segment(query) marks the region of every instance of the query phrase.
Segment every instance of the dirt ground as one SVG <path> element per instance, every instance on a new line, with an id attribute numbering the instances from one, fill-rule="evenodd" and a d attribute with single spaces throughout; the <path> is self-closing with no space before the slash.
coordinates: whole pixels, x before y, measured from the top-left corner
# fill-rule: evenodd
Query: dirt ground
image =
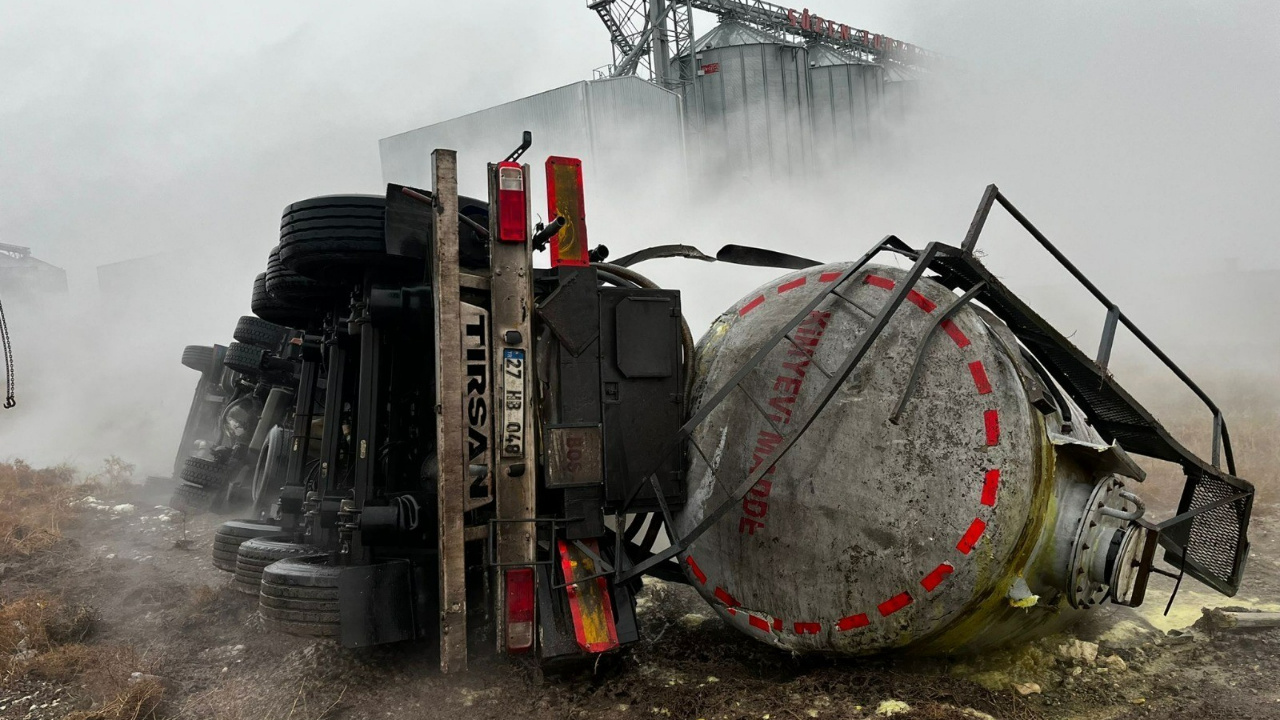
<path id="1" fill-rule="evenodd" d="M 1193 627 L 1203 607 L 1233 605 L 1280 612 L 1280 541 L 1267 530 L 1275 508 L 1258 508 L 1252 536 L 1254 549 L 1245 586 L 1237 599 L 1221 598 L 1201 588 L 1185 586 L 1168 618 L 1161 615 L 1168 585 L 1156 585 L 1150 605 L 1138 611 L 1115 607 L 1101 610 L 1069 635 L 981 658 L 844 660 L 793 656 L 752 641 L 723 625 L 688 587 L 650 581 L 639 599 L 645 641 L 623 655 L 565 675 L 545 676 L 529 662 L 480 659 L 464 675 L 440 676 L 430 647 L 396 646 L 363 651 L 263 631 L 252 599 L 233 590 L 230 575 L 215 569 L 209 560 L 213 531 L 222 518 L 204 516 L 186 520 L 130 484 L 101 482 L 65 490 L 65 514 L 34 527 L 11 529 L 0 549 L 0 678 L 0 718 L 188 718 L 239 719 L 348 718 L 798 718 L 1273 718 L 1280 717 L 1280 630 L 1218 631 Z"/>

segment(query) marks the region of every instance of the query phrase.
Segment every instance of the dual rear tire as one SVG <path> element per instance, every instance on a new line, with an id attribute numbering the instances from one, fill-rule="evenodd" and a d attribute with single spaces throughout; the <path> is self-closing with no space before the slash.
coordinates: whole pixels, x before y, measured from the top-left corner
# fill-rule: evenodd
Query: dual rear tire
<path id="1" fill-rule="evenodd" d="M 215 533 L 212 552 L 214 565 L 223 571 L 236 572 L 238 551 L 244 543 L 257 538 L 279 534 L 283 530 L 277 525 L 244 519 L 224 522 Z"/>
<path id="2" fill-rule="evenodd" d="M 315 546 L 293 542 L 294 536 L 290 534 L 270 534 L 256 537 L 239 544 L 234 562 L 235 586 L 238 591 L 251 595 L 259 594 L 263 570 L 268 566 L 280 560 L 323 553 L 323 549 Z"/>
<path id="3" fill-rule="evenodd" d="M 259 599 L 261 615 L 267 628 L 295 635 L 332 638 L 340 637 L 339 587 L 338 580 L 342 568 L 330 563 L 328 555 L 317 554 L 278 561 L 262 569 Z"/>

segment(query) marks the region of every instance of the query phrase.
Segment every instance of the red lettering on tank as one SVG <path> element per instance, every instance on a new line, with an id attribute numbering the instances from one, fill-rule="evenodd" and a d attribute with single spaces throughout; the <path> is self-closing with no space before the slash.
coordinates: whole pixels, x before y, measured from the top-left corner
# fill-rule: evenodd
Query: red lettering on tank
<path id="1" fill-rule="evenodd" d="M 743 504 L 743 511 L 747 516 L 757 518 L 764 518 L 768 512 L 768 503 L 762 500 L 758 500 L 744 499 Z"/>
<path id="2" fill-rule="evenodd" d="M 770 479 L 762 478 L 749 490 L 748 497 L 744 497 L 742 504 L 744 515 L 740 520 L 739 529 L 740 534 L 754 534 L 755 530 L 765 526 L 759 519 L 763 519 L 768 513 L 768 503 L 762 500 L 770 495 L 772 485 Z M 776 449 L 783 439 L 781 435 L 762 429 L 758 434 L 753 456 L 753 462 L 749 472 L 755 472 Z M 772 473 L 776 469 L 771 467 L 767 472 Z M 759 499 L 753 501 L 752 497 Z"/>
<path id="3" fill-rule="evenodd" d="M 783 369 L 789 371 L 794 375 L 801 380 L 805 377 L 810 360 L 804 360 L 799 362 L 783 362 Z M 793 349 L 792 354 L 799 355 L 805 354 Z"/>
<path id="4" fill-rule="evenodd" d="M 775 412 L 769 417 L 774 423 L 789 424 L 795 403 L 803 385 L 810 359 L 826 328 L 830 318 L 830 312 L 813 311 L 798 324 L 794 332 L 795 343 L 789 348 L 787 356 L 801 358 L 796 361 L 784 361 L 782 372 L 777 375 L 772 386 L 775 395 L 769 399 L 769 405 Z M 743 498 L 743 515 L 739 524 L 739 534 L 754 534 L 755 530 L 764 527 L 763 521 L 768 512 L 768 503 L 763 501 L 771 492 L 771 482 L 763 478 L 754 485 L 749 494 L 757 499 Z M 749 473 L 754 473 L 774 452 L 784 439 L 780 434 L 762 429 L 758 434 Z M 772 473 L 777 469 L 771 466 L 767 473 Z"/>
<path id="5" fill-rule="evenodd" d="M 821 628 L 821 623 L 801 622 L 795 622 L 793 626 L 795 633 L 801 635 L 811 634 L 815 635 L 819 633 Z"/>
<path id="6" fill-rule="evenodd" d="M 753 453 L 753 462 L 748 472 L 754 472 L 776 449 L 783 439 L 781 435 L 766 430 L 762 430 L 758 433 L 756 446 Z M 762 478 L 753 488 L 753 492 L 764 483 L 763 494 L 758 496 L 764 497 L 769 494 L 769 482 Z M 769 472 L 774 471 L 771 467 Z"/>
<path id="7" fill-rule="evenodd" d="M 769 405 L 778 413 L 770 416 L 771 420 L 785 424 L 789 423 L 792 412 L 791 406 L 795 401 L 795 395 L 783 395 L 770 398 Z"/>
<path id="8" fill-rule="evenodd" d="M 777 632 L 781 632 L 783 627 L 783 620 L 780 618 L 774 617 L 772 623 L 773 630 Z"/>
<path id="9" fill-rule="evenodd" d="M 769 623 L 765 620 L 753 614 L 748 615 L 749 624 L 753 627 L 763 632 L 769 632 Z"/>
<path id="10" fill-rule="evenodd" d="M 837 271 L 836 271 L 822 273 L 819 277 L 819 281 L 825 283 L 831 282 L 839 278 L 844 273 Z"/>
<path id="11" fill-rule="evenodd" d="M 763 478 L 753 486 L 749 492 L 749 494 L 761 498 L 766 498 L 771 490 L 771 481 Z"/>
<path id="12" fill-rule="evenodd" d="M 797 377 L 778 376 L 773 386 L 773 390 L 788 393 L 793 396 L 798 393 L 804 376 L 804 370 L 800 369 Z"/>

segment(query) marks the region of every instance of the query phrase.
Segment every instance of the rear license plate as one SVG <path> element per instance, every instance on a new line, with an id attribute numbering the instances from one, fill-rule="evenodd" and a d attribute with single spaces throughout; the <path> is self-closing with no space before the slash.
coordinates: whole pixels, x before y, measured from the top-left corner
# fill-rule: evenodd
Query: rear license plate
<path id="1" fill-rule="evenodd" d="M 502 453 L 503 457 L 523 457 L 525 445 L 525 351 L 521 349 L 503 349 L 503 412 Z"/>

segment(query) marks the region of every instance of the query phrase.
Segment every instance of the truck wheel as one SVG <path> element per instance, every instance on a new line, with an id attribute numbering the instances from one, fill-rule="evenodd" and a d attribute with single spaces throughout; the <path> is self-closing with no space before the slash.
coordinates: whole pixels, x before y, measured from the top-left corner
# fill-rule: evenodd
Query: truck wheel
<path id="1" fill-rule="evenodd" d="M 213 500 L 212 493 L 205 488 L 183 483 L 178 486 L 170 500 L 169 507 L 189 515 L 196 515 L 208 512 Z"/>
<path id="2" fill-rule="evenodd" d="M 302 327 L 307 321 L 307 316 L 296 309 L 271 297 L 266 289 L 265 273 L 260 273 L 255 278 L 251 303 L 251 309 L 254 315 L 267 321 L 290 327 Z"/>
<path id="3" fill-rule="evenodd" d="M 279 349 L 291 333 L 290 328 L 252 316 L 242 316 L 238 322 L 233 333 L 234 340 L 252 346 L 273 351 Z"/>
<path id="4" fill-rule="evenodd" d="M 188 457 L 184 462 L 180 477 L 184 482 L 209 491 L 209 501 L 214 500 L 214 493 L 224 487 L 229 477 L 229 468 L 216 462 L 197 457 Z M 206 503 L 205 510 L 210 508 Z"/>
<path id="5" fill-rule="evenodd" d="M 371 195 L 331 195 L 304 200 L 286 207 L 282 216 L 280 240 L 280 260 L 286 268 L 313 279 L 339 282 L 359 279 L 366 267 L 389 265 L 405 259 L 387 256 L 385 241 L 385 197 Z"/>
<path id="6" fill-rule="evenodd" d="M 342 568 L 330 564 L 328 555 L 321 554 L 281 560 L 265 567 L 262 572 L 259 601 L 264 624 L 268 628 L 295 635 L 326 637 L 338 637 L 340 633 L 338 595 L 338 578 Z"/>
<path id="7" fill-rule="evenodd" d="M 237 591 L 258 596 L 264 568 L 280 560 L 323 553 L 323 549 L 312 545 L 292 542 L 295 536 L 290 534 L 273 534 L 259 537 L 246 541 L 239 546 L 234 566 Z"/>
<path id="8" fill-rule="evenodd" d="M 182 355 L 182 365 L 191 369 L 204 373 L 210 372 L 213 368 L 215 349 L 209 346 L 193 345 L 189 345 L 184 348 Z"/>
<path id="9" fill-rule="evenodd" d="M 322 317 L 341 293 L 333 287 L 301 275 L 291 270 L 282 268 L 277 272 L 269 275 L 266 284 L 268 294 L 276 301 L 295 309 L 299 315 L 308 314 L 318 319 Z"/>
<path id="10" fill-rule="evenodd" d="M 229 345 L 223 360 L 224 366 L 232 370 L 253 378 L 261 374 L 263 362 L 266 353 L 262 348 L 256 347 L 239 342 L 233 342 Z"/>
<path id="11" fill-rule="evenodd" d="M 282 529 L 278 526 L 246 519 L 224 522 L 215 533 L 212 550 L 214 566 L 229 572 L 235 572 L 236 568 L 237 551 L 241 544 L 250 539 L 281 533 Z"/>

